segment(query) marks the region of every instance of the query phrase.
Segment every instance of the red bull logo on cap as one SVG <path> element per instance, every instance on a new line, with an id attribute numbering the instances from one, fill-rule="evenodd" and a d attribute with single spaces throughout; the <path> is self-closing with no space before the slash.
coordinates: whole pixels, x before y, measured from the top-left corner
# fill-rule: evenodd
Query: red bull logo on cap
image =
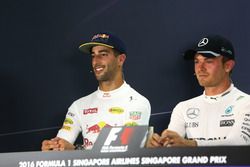
<path id="1" fill-rule="evenodd" d="M 104 38 L 108 39 L 109 37 L 109 35 L 105 34 L 97 34 L 93 36 L 92 40 L 96 39 L 97 38 Z"/>

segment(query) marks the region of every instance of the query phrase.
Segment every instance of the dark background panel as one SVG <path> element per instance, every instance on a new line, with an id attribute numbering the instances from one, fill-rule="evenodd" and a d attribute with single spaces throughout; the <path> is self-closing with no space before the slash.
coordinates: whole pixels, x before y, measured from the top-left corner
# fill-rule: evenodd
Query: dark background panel
<path id="1" fill-rule="evenodd" d="M 248 74 L 250 47 L 250 24 L 249 20 L 250 10 L 250 0 L 191 0 L 187 1 L 179 0 L 139 0 L 135 1 L 109 0 L 104 1 L 98 0 L 77 0 L 33 1 L 29 0 L 23 1 L 11 0 L 0 2 L 0 97 L 1 115 L 0 120 L 1 124 L 0 133 L 0 152 L 27 151 L 34 151 L 39 150 L 43 139 L 54 137 L 61 125 L 68 108 L 73 101 L 94 91 L 97 87 L 97 83 L 91 71 L 90 56 L 84 55 L 78 51 L 78 47 L 81 43 L 89 40 L 94 33 L 101 31 L 115 32 L 127 43 L 128 53 L 124 69 L 126 81 L 133 87 L 150 100 L 152 108 L 152 113 L 150 124 L 155 127 L 155 132 L 160 132 L 167 127 L 173 107 L 179 102 L 200 94 L 202 90 L 197 83 L 193 71 L 193 63 L 184 61 L 181 56 L 185 50 L 193 46 L 195 42 L 205 35 L 210 34 L 219 34 L 230 39 L 235 46 L 236 58 L 236 66 L 232 77 L 235 85 L 245 92 L 250 93 L 250 81 Z"/>

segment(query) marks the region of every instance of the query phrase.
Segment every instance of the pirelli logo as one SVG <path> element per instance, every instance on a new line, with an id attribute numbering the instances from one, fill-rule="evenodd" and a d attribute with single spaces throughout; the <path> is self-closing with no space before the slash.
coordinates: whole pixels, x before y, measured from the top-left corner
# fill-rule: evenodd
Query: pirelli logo
<path id="1" fill-rule="evenodd" d="M 229 120 L 221 120 L 220 123 L 220 127 L 226 127 L 233 126 L 235 121 L 236 120 L 233 119 Z"/>

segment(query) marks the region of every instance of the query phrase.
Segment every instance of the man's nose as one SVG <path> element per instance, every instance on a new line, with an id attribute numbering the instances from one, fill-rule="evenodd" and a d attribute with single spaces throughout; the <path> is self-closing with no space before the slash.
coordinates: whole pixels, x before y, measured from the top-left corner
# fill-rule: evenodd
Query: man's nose
<path id="1" fill-rule="evenodd" d="M 98 56 L 93 56 L 92 59 L 92 64 L 96 64 L 97 61 L 98 63 Z"/>
<path id="2" fill-rule="evenodd" d="M 205 63 L 204 62 L 200 62 L 198 65 L 198 69 L 205 69 Z"/>

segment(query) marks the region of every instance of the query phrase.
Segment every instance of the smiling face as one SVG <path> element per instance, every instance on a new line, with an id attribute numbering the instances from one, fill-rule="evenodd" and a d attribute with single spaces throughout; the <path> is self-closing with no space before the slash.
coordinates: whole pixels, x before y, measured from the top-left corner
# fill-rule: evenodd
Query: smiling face
<path id="1" fill-rule="evenodd" d="M 200 54 L 196 54 L 194 58 L 194 63 L 195 73 L 197 78 L 200 85 L 206 88 L 213 87 L 219 87 L 223 85 L 225 85 L 225 83 L 230 82 L 230 78 L 229 73 L 232 69 L 234 64 L 234 62 L 233 60 L 229 60 L 223 63 L 223 56 L 220 56 L 212 58 L 207 58 Z"/>
<path id="2" fill-rule="evenodd" d="M 92 67 L 95 74 L 96 78 L 99 82 L 106 81 L 114 81 L 117 77 L 117 75 L 121 75 L 122 73 L 122 67 L 123 61 L 120 61 L 120 56 L 122 55 L 115 55 L 115 54 L 114 50 L 108 47 L 102 46 L 94 46 L 92 49 Z"/>

